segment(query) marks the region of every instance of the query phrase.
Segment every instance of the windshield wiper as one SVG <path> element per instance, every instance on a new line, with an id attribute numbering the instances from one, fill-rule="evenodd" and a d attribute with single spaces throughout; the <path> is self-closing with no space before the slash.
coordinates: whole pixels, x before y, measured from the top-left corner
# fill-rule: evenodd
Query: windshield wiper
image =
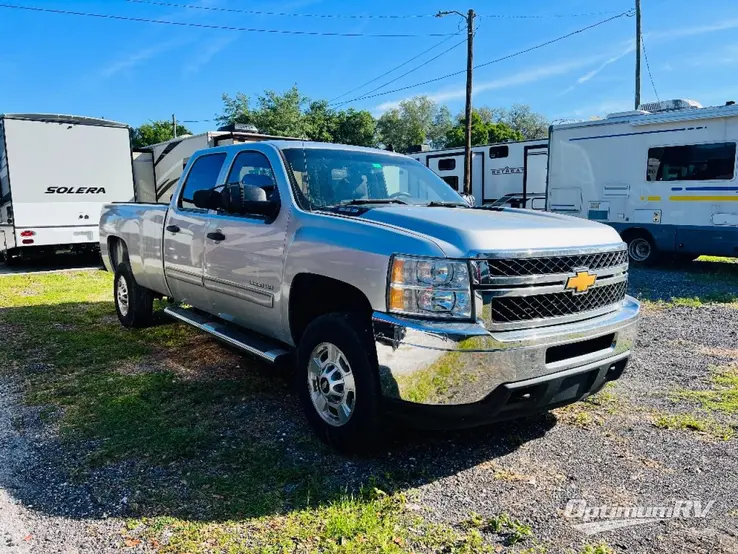
<path id="1" fill-rule="evenodd" d="M 377 204 L 401 204 L 406 205 L 409 203 L 399 198 L 387 198 L 385 199 L 355 199 L 348 201 L 341 202 L 339 205 L 354 205 Z"/>
<path id="2" fill-rule="evenodd" d="M 424 204 L 424 206 L 429 207 L 470 207 L 464 203 L 453 202 L 437 201 L 433 201 L 427 204 Z"/>

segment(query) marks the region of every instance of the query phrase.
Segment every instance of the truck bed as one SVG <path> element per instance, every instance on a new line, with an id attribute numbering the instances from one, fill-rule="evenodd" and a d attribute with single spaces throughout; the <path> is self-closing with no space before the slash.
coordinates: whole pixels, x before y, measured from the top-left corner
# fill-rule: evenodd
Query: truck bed
<path id="1" fill-rule="evenodd" d="M 114 271 L 113 265 L 122 261 L 116 258 L 114 239 L 109 240 L 109 236 L 118 237 L 124 241 L 128 248 L 130 263 L 139 285 L 164 295 L 169 295 L 163 269 L 163 254 L 162 250 L 164 227 L 168 205 L 153 203 L 116 203 L 105 205 L 102 211 L 99 230 L 101 255 L 107 269 Z"/>

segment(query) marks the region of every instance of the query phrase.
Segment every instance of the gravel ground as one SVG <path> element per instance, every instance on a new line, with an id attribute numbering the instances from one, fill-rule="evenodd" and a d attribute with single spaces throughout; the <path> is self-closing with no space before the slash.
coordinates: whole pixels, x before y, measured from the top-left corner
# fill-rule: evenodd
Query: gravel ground
<path id="1" fill-rule="evenodd" d="M 410 494 L 419 512 L 432 521 L 456 526 L 475 512 L 488 517 L 505 512 L 531 526 L 536 540 L 551 552 L 580 551 L 584 544 L 605 541 L 618 552 L 653 552 L 738 553 L 738 439 L 720 441 L 695 432 L 667 430 L 652 425 L 654 411 L 675 413 L 691 409 L 668 398 L 676 388 L 705 389 L 709 384 L 709 368 L 738 363 L 738 308 L 723 304 L 695 307 L 649 304 L 645 307 L 637 354 L 623 377 L 612 389 L 612 403 L 582 408 L 590 417 L 576 419 L 576 408 L 499 426 L 455 433 L 407 432 L 396 438 L 388 453 L 371 460 L 345 460 L 323 449 L 308 451 L 349 487 L 366 483 L 370 476 L 392 474 Z M 181 489 L 176 467 L 146 470 L 135 461 L 103 467 L 81 481 L 74 475 L 86 452 L 63 444 L 36 409 L 21 405 L 17 384 L 5 377 L 0 383 L 0 553 L 144 552 L 145 544 L 128 538 L 122 517 L 130 515 L 128 482 L 136 481 L 176 493 Z M 571 499 L 585 499 L 589 505 L 646 506 L 671 505 L 678 500 L 716 501 L 705 519 L 670 520 L 611 531 L 586 538 L 562 514 Z M 700 264 L 685 270 L 633 270 L 631 292 L 650 298 L 691 297 L 736 290 L 732 275 L 715 282 Z M 306 429 L 286 388 L 243 408 L 242 418 L 257 421 L 287 442 L 305 438 Z M 501 536 L 487 535 L 488 540 L 501 543 Z M 267 412 L 274 420 L 259 420 Z"/>

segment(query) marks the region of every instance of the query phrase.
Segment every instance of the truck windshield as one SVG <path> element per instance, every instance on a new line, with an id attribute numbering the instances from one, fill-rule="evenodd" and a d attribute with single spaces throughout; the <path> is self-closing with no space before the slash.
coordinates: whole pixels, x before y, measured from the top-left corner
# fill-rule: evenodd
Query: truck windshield
<path id="1" fill-rule="evenodd" d="M 333 149 L 303 148 L 283 149 L 289 169 L 293 175 L 303 201 L 309 209 L 327 208 L 351 204 L 394 204 L 467 206 L 457 192 L 430 170 L 411 158 L 377 152 Z"/>

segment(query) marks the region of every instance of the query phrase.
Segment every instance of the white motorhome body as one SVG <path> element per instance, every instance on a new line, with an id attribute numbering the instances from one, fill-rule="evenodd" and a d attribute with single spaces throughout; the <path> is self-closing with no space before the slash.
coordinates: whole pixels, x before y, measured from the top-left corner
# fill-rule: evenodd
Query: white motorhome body
<path id="1" fill-rule="evenodd" d="M 190 157 L 198 150 L 238 143 L 258 142 L 265 140 L 299 140 L 286 137 L 272 136 L 249 131 L 226 131 L 222 130 L 184 136 L 136 150 L 133 154 L 134 175 L 137 201 L 168 204 L 174 189 Z"/>
<path id="2" fill-rule="evenodd" d="M 738 105 L 702 108 L 692 101 L 670 101 L 645 107 L 653 110 L 670 108 L 664 111 L 637 111 L 611 115 L 601 120 L 555 126 L 551 131 L 548 184 L 548 210 L 611 224 L 629 244 L 632 259 L 643 262 L 654 259 L 657 253 L 674 253 L 686 258 L 694 258 L 701 254 L 738 256 L 738 183 L 736 177 L 736 144 L 738 140 Z"/>
<path id="3" fill-rule="evenodd" d="M 0 114 L 0 254 L 9 259 L 20 254 L 50 252 L 60 248 L 89 249 L 97 248 L 99 216 L 103 205 L 118 201 L 131 201 L 134 196 L 129 129 L 127 125 L 106 120 L 76 116 L 37 114 Z"/>
<path id="4" fill-rule="evenodd" d="M 472 194 L 475 198 L 477 205 L 496 205 L 511 204 L 517 207 L 544 209 L 545 202 L 548 144 L 548 139 L 540 140 L 512 142 L 472 147 Z M 464 158 L 464 150 L 458 148 L 417 153 L 409 155 L 427 166 L 457 191 L 463 192 Z"/>

